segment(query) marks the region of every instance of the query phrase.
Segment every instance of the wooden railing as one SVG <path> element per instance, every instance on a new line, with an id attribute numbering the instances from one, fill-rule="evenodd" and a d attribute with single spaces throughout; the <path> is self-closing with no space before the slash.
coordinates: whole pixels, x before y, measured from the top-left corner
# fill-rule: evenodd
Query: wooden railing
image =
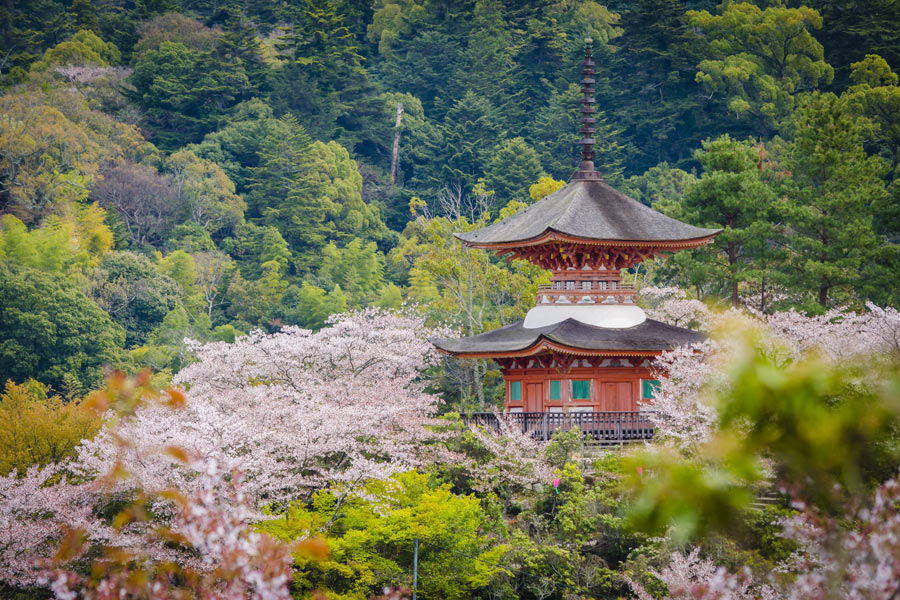
<path id="1" fill-rule="evenodd" d="M 472 413 L 460 415 L 465 425 L 480 425 L 500 432 L 500 418 L 510 426 L 540 441 L 548 441 L 556 431 L 580 430 L 585 437 L 604 445 L 649 440 L 653 438 L 654 426 L 650 418 L 651 411 L 631 411 L 611 412 L 549 412 L 497 413 Z"/>
<path id="2" fill-rule="evenodd" d="M 577 289 L 563 289 L 557 288 L 552 284 L 539 285 L 537 292 L 537 304 L 577 304 L 586 302 L 595 304 L 612 303 L 622 303 L 631 304 L 635 302 L 636 293 L 633 284 L 619 284 L 614 288 L 601 289 L 597 286 L 597 282 L 592 282 L 592 289 L 582 289 L 579 281 Z"/>

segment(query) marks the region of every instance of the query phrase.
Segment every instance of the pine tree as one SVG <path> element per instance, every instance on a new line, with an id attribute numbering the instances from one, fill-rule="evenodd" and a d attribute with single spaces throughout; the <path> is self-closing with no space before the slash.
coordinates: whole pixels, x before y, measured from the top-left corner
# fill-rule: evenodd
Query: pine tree
<path id="1" fill-rule="evenodd" d="M 778 233 L 775 226 L 781 216 L 777 213 L 774 192 L 763 179 L 761 149 L 750 142 L 740 142 L 726 135 L 714 140 L 707 140 L 695 155 L 703 170 L 701 178 L 689 188 L 679 206 L 680 218 L 697 225 L 723 229 L 711 244 L 715 252 L 694 255 L 695 260 L 707 262 L 710 268 L 708 272 L 718 286 L 729 293 L 732 306 L 738 306 L 741 283 L 760 278 L 759 270 L 774 267 L 774 253 L 772 243 Z"/>
<path id="2" fill-rule="evenodd" d="M 458 98 L 453 98 L 448 87 L 448 82 L 453 80 L 458 65 L 462 64 L 461 52 L 458 41 L 440 30 L 426 30 L 395 51 L 388 57 L 383 66 L 381 76 L 388 88 L 414 95 L 421 100 L 426 115 L 440 122 Z"/>
<path id="3" fill-rule="evenodd" d="M 823 307 L 846 298 L 861 281 L 861 269 L 868 258 L 884 244 L 883 239 L 875 233 L 871 205 L 884 200 L 885 188 L 882 178 L 887 166 L 883 158 L 867 156 L 863 148 L 864 131 L 868 124 L 848 111 L 845 101 L 830 93 L 812 95 L 794 116 L 791 124 L 792 140 L 785 152 L 783 167 L 790 174 L 784 185 L 786 217 L 790 229 L 791 269 L 789 273 L 795 286 L 802 290 L 815 290 L 815 300 Z"/>
<path id="4" fill-rule="evenodd" d="M 601 107 L 607 107 L 613 127 L 623 128 L 624 142 L 639 150 L 640 154 L 628 162 L 631 173 L 641 173 L 663 161 L 678 166 L 690 159 L 692 150 L 704 136 L 703 107 L 698 98 L 689 43 L 691 39 L 682 5 L 678 0 L 636 0 L 623 15 L 620 23 L 624 34 L 615 40 L 617 51 L 614 55 L 604 55 L 603 48 L 599 48 L 595 60 L 598 65 L 598 97 Z"/>
<path id="5" fill-rule="evenodd" d="M 506 21 L 502 3 L 485 0 L 479 0 L 475 5 L 474 14 L 465 49 L 461 53 L 459 67 L 449 82 L 450 97 L 461 98 L 467 90 L 475 90 L 499 109 L 497 113 L 506 128 L 520 127 L 527 120 L 525 114 L 525 100 L 529 91 L 517 84 L 515 60 L 511 47 L 512 38 L 509 25 Z"/>

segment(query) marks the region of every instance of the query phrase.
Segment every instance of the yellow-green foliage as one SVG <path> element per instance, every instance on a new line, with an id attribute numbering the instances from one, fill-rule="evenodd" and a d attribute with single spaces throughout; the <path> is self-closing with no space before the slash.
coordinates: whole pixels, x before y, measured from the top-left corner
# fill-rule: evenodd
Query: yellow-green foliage
<path id="1" fill-rule="evenodd" d="M 543 176 L 539 178 L 538 182 L 529 187 L 529 194 L 533 201 L 538 201 L 560 189 L 566 185 L 564 181 L 555 180 L 551 177 L 547 176 Z"/>
<path id="2" fill-rule="evenodd" d="M 310 506 L 295 503 L 281 519 L 265 522 L 260 528 L 283 540 L 299 540 L 320 534 L 324 535 L 330 549 L 330 557 L 324 561 L 312 561 L 301 555 L 295 556 L 296 575 L 294 585 L 298 596 L 309 597 L 314 589 L 326 592 L 329 599 L 366 599 L 384 586 L 411 585 L 414 537 L 420 538 L 418 588 L 422 597 L 451 600 L 471 597 L 472 592 L 487 585 L 501 569 L 495 566 L 507 548 L 501 545 L 486 550 L 486 538 L 481 532 L 488 517 L 476 497 L 453 495 L 448 485 L 436 486 L 430 484 L 428 476 L 408 471 L 386 480 L 368 482 L 360 494 L 343 500 L 334 494 L 324 491 L 315 495 Z"/>
<path id="3" fill-rule="evenodd" d="M 92 437 L 99 429 L 100 419 L 94 412 L 86 408 L 78 401 L 65 401 L 58 396 L 48 396 L 46 387 L 34 380 L 20 385 L 8 381 L 0 398 L 0 442 L 0 474 L 6 475 L 16 469 L 21 475 L 29 467 L 36 464 L 43 465 L 60 461 L 71 455 L 82 439 Z"/>
<path id="4" fill-rule="evenodd" d="M 71 39 L 61 42 L 46 52 L 42 60 L 33 64 L 31 68 L 32 71 L 44 71 L 55 66 L 71 65 L 104 67 L 117 63 L 122 59 L 119 49 L 111 42 L 105 42 L 90 30 L 80 30 Z"/>
<path id="5" fill-rule="evenodd" d="M 40 226 L 29 231 L 25 224 L 13 215 L 3 215 L 0 219 L 0 261 L 19 264 L 55 273 L 66 273 L 83 270 L 96 265 L 100 258 L 113 247 L 113 236 L 108 226 L 103 221 L 105 211 L 95 204 L 86 205 L 74 204 L 68 206 L 64 216 L 50 215 Z"/>

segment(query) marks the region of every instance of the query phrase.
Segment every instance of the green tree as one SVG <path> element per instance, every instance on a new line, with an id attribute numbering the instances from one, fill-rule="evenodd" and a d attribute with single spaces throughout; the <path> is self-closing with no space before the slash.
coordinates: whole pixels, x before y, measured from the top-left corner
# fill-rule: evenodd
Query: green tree
<path id="1" fill-rule="evenodd" d="M 322 251 L 321 265 L 318 271 L 318 279 L 327 289 L 339 286 L 348 299 L 348 303 L 351 308 L 358 308 L 368 304 L 376 298 L 378 292 L 384 285 L 384 271 L 385 259 L 374 242 L 364 243 L 360 238 L 355 238 L 339 249 L 333 242 L 325 246 Z"/>
<path id="2" fill-rule="evenodd" d="M 816 90 L 820 84 L 829 84 L 833 78 L 833 68 L 825 61 L 822 45 L 812 36 L 812 30 L 822 28 L 822 19 L 818 12 L 808 7 L 792 8 L 773 6 L 764 9 L 747 2 L 721 4 L 719 16 L 705 11 L 688 11 L 687 17 L 691 25 L 704 33 L 700 55 L 707 57 L 698 64 L 696 79 L 707 91 L 727 97 L 729 111 L 750 116 L 756 122 L 759 133 L 768 134 L 795 109 L 798 93 Z"/>
<path id="3" fill-rule="evenodd" d="M 249 164 L 247 180 L 249 213 L 253 216 L 261 216 L 284 200 L 292 191 L 298 189 L 300 179 L 309 169 L 310 160 L 309 153 L 311 141 L 305 130 L 293 115 L 286 115 L 275 122 L 259 123 L 257 127 L 247 126 L 247 133 L 238 139 L 250 148 L 237 150 L 244 156 L 242 160 Z M 235 135 L 240 135 L 244 132 L 238 131 Z M 254 157 L 248 153 L 254 151 L 255 146 Z"/>
<path id="4" fill-rule="evenodd" d="M 129 347 L 144 343 L 151 330 L 158 326 L 169 312 L 174 308 L 182 294 L 176 282 L 162 268 L 159 272 L 153 263 L 145 257 L 131 252 L 119 251 L 106 254 L 91 275 L 87 293 L 112 319 L 125 330 L 124 346 Z"/>
<path id="5" fill-rule="evenodd" d="M 252 281 L 245 280 L 238 274 L 231 279 L 228 286 L 226 299 L 228 303 L 228 315 L 240 323 L 247 323 L 255 327 L 263 327 L 276 328 L 283 311 L 282 307 L 284 295 L 289 285 L 284 278 L 284 273 L 279 262 L 271 261 L 261 264 L 261 275 L 259 279 Z"/>
<path id="6" fill-rule="evenodd" d="M 283 41 L 284 47 L 292 52 L 294 60 L 300 65 L 309 69 L 317 81 L 328 84 L 333 84 L 354 72 L 359 73 L 362 69 L 358 45 L 351 31 L 344 23 L 344 16 L 340 13 L 336 2 L 332 0 L 306 0 L 300 5 L 296 19 L 296 29 L 288 34 Z"/>
<path id="7" fill-rule="evenodd" d="M 83 274 L 91 269 L 110 248 L 112 243 L 112 234 L 102 221 L 104 212 L 93 204 L 76 211 L 76 217 L 61 218 L 54 215 L 47 218 L 42 225 L 29 231 L 21 221 L 12 215 L 3 215 L 0 219 L 0 261 L 32 267 L 50 272 L 67 275 Z"/>
<path id="8" fill-rule="evenodd" d="M 191 48 L 180 42 L 162 41 L 158 48 L 145 51 L 135 61 L 131 82 L 135 90 L 129 94 L 134 102 L 143 109 L 158 145 L 165 149 L 174 149 L 188 142 L 198 141 L 207 133 L 215 129 L 221 119 L 251 88 L 249 80 L 240 65 L 226 63 L 217 57 L 213 51 L 203 51 Z"/>
<path id="9" fill-rule="evenodd" d="M 696 180 L 695 175 L 680 169 L 671 167 L 668 163 L 663 162 L 653 167 L 642 174 L 629 177 L 620 188 L 635 199 L 648 206 L 655 207 L 659 210 L 668 209 L 676 210 L 687 190 Z"/>
<path id="10" fill-rule="evenodd" d="M 115 158 L 116 153 L 114 147 L 81 123 L 73 121 L 69 116 L 48 102 L 49 97 L 34 93 L 17 93 L 0 96 L 0 113 L 5 117 L 0 120 L 0 209 L 16 214 L 25 223 L 39 223 L 44 217 L 68 203 L 85 199 L 87 188 L 98 171 L 100 160 Z"/>
<path id="11" fill-rule="evenodd" d="M 273 106 L 280 111 L 289 111 L 299 118 L 306 128 L 319 139 L 339 139 L 352 148 L 356 143 L 356 134 L 364 125 L 364 117 L 378 110 L 377 93 L 362 62 L 357 40 L 346 23 L 342 8 L 335 0 L 306 0 L 293 10 L 292 20 L 295 25 L 281 41 L 280 47 L 289 53 L 291 62 L 280 70 L 275 79 L 272 97 Z"/>
<path id="12" fill-rule="evenodd" d="M 566 186 L 566 181 L 556 180 L 548 176 L 543 176 L 539 178 L 537 182 L 529 186 L 529 194 L 532 200 L 536 202 Z"/>
<path id="13" fill-rule="evenodd" d="M 104 364 L 119 368 L 125 364 L 121 348 L 125 342 L 125 331 L 84 294 L 60 277 L 25 267 L 9 267 L 0 265 L 0 380 L 24 381 L 32 378 L 62 390 L 67 376 L 74 377 L 85 391 L 91 389 L 102 380 Z"/>
<path id="14" fill-rule="evenodd" d="M 286 115 L 280 119 L 274 117 L 272 108 L 261 99 L 255 98 L 236 105 L 227 125 L 207 135 L 202 142 L 188 148 L 198 156 L 214 162 L 221 167 L 235 184 L 236 192 L 244 197 L 250 206 L 248 216 L 256 217 L 260 215 L 260 206 L 266 206 L 266 193 L 278 193 L 280 180 L 288 174 L 292 162 L 296 170 L 303 161 L 303 151 L 312 141 L 294 117 Z M 271 183 L 275 187 L 254 192 L 254 187 Z M 276 161 L 269 172 L 265 171 L 270 161 Z"/>
<path id="15" fill-rule="evenodd" d="M 90 0 L 73 0 L 69 11 L 71 18 L 73 28 L 79 31 L 91 31 L 100 35 L 98 12 L 93 6 Z"/>
<path id="16" fill-rule="evenodd" d="M 460 49 L 459 42 L 447 33 L 436 29 L 423 31 L 399 49 L 388 56 L 383 67 L 385 84 L 388 88 L 411 94 L 420 99 L 426 115 L 439 122 L 443 121 L 448 109 L 452 106 L 453 99 L 447 96 L 447 82 L 453 78 L 456 71 L 455 66 L 460 64 Z"/>
<path id="17" fill-rule="evenodd" d="M 835 89 L 845 89 L 851 81 L 852 63 L 863 60 L 866 54 L 877 54 L 883 57 L 891 64 L 900 65 L 900 31 L 892 25 L 900 18 L 900 6 L 894 0 L 807 0 L 803 4 L 819 11 L 823 19 L 823 27 L 816 32 L 817 39 L 821 42 L 830 63 L 835 66 Z"/>
<path id="18" fill-rule="evenodd" d="M 303 282 L 301 287 L 291 285 L 286 291 L 282 301 L 285 322 L 315 330 L 322 328 L 330 315 L 346 312 L 347 308 L 347 299 L 340 287 L 336 286 L 333 290 L 329 292 L 308 282 Z"/>
<path id="19" fill-rule="evenodd" d="M 710 108 L 697 94 L 693 56 L 691 50 L 691 33 L 680 0 L 636 0 L 629 3 L 621 18 L 622 35 L 614 40 L 616 53 L 608 53 L 602 46 L 594 49 L 598 66 L 597 87 L 600 106 L 617 129 L 621 128 L 620 143 L 637 154 L 628 161 L 630 173 L 642 173 L 657 164 L 666 161 L 674 166 L 681 166 L 704 136 Z M 604 140 L 599 132 L 597 139 Z"/>
<path id="20" fill-rule="evenodd" d="M 895 241 L 900 235 L 900 151 L 900 87 L 897 76 L 884 59 L 877 55 L 867 55 L 861 62 L 853 63 L 850 78 L 854 84 L 843 95 L 853 113 L 868 118 L 875 126 L 867 133 L 867 150 L 877 150 L 890 159 L 891 169 L 888 178 L 892 182 L 889 188 L 890 194 L 882 198 L 882 202 L 875 201 L 872 205 L 875 217 L 876 231 Z M 897 265 L 896 248 L 884 248 L 882 256 L 869 264 L 877 269 L 890 268 Z M 873 279 L 880 282 L 887 280 L 882 276 L 877 276 Z M 880 284 L 869 286 L 873 292 Z"/>
<path id="21" fill-rule="evenodd" d="M 316 259 L 315 255 L 329 240 L 342 241 L 356 237 L 378 241 L 384 239 L 387 231 L 377 208 L 362 201 L 362 178 L 347 150 L 334 141 L 326 143 L 316 141 L 309 148 L 305 163 L 293 179 L 283 180 L 288 187 L 287 193 L 273 198 L 263 214 L 267 223 L 278 228 L 295 253 L 295 261 L 301 268 L 309 269 Z"/>
<path id="22" fill-rule="evenodd" d="M 418 168 L 426 168 L 434 158 L 429 152 L 430 143 L 439 135 L 436 125 L 426 117 L 421 103 L 417 97 L 407 93 L 386 92 L 378 96 L 381 117 L 369 120 L 359 134 L 362 142 L 356 146 L 355 152 L 360 162 L 368 162 L 380 168 L 385 172 L 389 172 L 391 162 L 398 104 L 402 104 L 396 186 L 402 186 Z M 401 202 L 404 206 L 389 207 L 399 212 L 405 209 L 405 202 Z"/>
<path id="23" fill-rule="evenodd" d="M 5 86 L 24 81 L 28 76 L 28 68 L 35 61 L 39 59 L 44 51 L 65 40 L 71 32 L 70 20 L 66 14 L 66 7 L 64 3 L 53 0 L 23 0 L 12 2 L 4 2 L 0 7 L 0 57 L 1 83 Z"/>
<path id="24" fill-rule="evenodd" d="M 379 0 L 375 5 L 371 23 L 367 27 L 367 39 L 378 46 L 378 52 L 383 55 L 390 54 L 399 37 L 410 32 L 427 18 L 427 12 L 425 7 L 415 0 Z"/>
<path id="25" fill-rule="evenodd" d="M 298 558 L 295 564 L 304 575 L 296 583 L 303 592 L 317 589 L 328 590 L 327 594 L 355 600 L 363 600 L 384 587 L 399 584 L 412 585 L 410 569 L 414 537 L 419 539 L 419 570 L 418 589 L 424 597 L 455 599 L 470 598 L 475 591 L 486 586 L 499 570 L 496 564 L 507 548 L 501 544 L 490 547 L 482 528 L 487 526 L 488 516 L 475 496 L 459 496 L 452 493 L 449 485 L 435 486 L 430 484 L 428 475 L 408 472 L 395 475 L 386 481 L 373 481 L 365 484 L 365 493 L 345 500 L 325 491 L 316 494 L 309 507 L 301 504 L 292 505 L 282 518 L 266 522 L 261 529 L 284 540 L 305 539 L 313 532 L 324 532 L 331 553 L 326 561 L 314 561 Z"/>
<path id="26" fill-rule="evenodd" d="M 242 198 L 235 193 L 235 185 L 221 168 L 213 162 L 199 157 L 190 150 L 182 150 L 169 156 L 165 164 L 173 176 L 173 181 L 178 188 L 189 218 L 203 227 L 213 236 L 238 227 L 243 221 L 246 205 Z"/>
<path id="27" fill-rule="evenodd" d="M 134 361 L 168 376 L 177 372 L 193 359 L 189 346 L 185 343 L 185 339 L 205 341 L 209 338 L 211 325 L 206 313 L 201 310 L 189 310 L 180 302 L 150 334 L 146 344 L 131 350 L 130 355 Z"/>
<path id="28" fill-rule="evenodd" d="M 791 270 L 789 274 L 797 288 L 813 291 L 820 306 L 827 306 L 853 292 L 861 278 L 860 269 L 872 253 L 885 242 L 874 232 L 872 206 L 884 201 L 885 187 L 882 177 L 888 167 L 882 158 L 866 156 L 863 146 L 868 122 L 849 113 L 846 101 L 830 93 L 812 95 L 795 113 L 791 126 L 792 140 L 785 150 L 782 166 L 790 174 L 784 182 L 786 222 L 790 228 Z"/>
<path id="29" fill-rule="evenodd" d="M 464 189 L 471 189 L 483 173 L 484 167 L 490 159 L 493 147 L 504 139 L 505 133 L 502 129 L 497 109 L 490 102 L 470 89 L 448 112 L 444 121 L 440 138 L 433 140 L 429 147 L 436 157 L 427 176 L 427 182 L 432 185 L 458 184 Z"/>
<path id="30" fill-rule="evenodd" d="M 165 257 L 159 256 L 158 263 L 158 271 L 168 277 L 180 286 L 180 292 L 182 297 L 189 296 L 197 292 L 196 282 L 197 276 L 196 265 L 194 257 L 186 251 L 178 249 L 171 252 Z M 170 311 L 174 306 L 169 308 Z"/>
<path id="31" fill-rule="evenodd" d="M 740 302 L 739 294 L 741 283 L 765 276 L 766 265 L 771 269 L 775 266 L 773 253 L 770 249 L 777 232 L 775 226 L 781 216 L 777 214 L 774 190 L 763 180 L 761 148 L 748 141 L 740 142 L 726 135 L 713 140 L 707 140 L 695 155 L 703 170 L 701 178 L 686 191 L 680 207 L 680 218 L 697 225 L 721 228 L 722 232 L 714 239 L 712 246 L 714 252 L 695 255 L 697 260 L 712 259 L 710 274 L 729 292 L 732 305 L 737 307 Z"/>
<path id="32" fill-rule="evenodd" d="M 494 149 L 493 154 L 490 158 L 485 176 L 487 186 L 491 188 L 502 203 L 515 199 L 522 200 L 526 199 L 528 187 L 543 174 L 539 157 L 536 151 L 519 136 L 501 143 Z"/>
<path id="33" fill-rule="evenodd" d="M 870 119 L 876 126 L 871 139 L 875 144 L 885 146 L 891 159 L 892 173 L 896 178 L 898 165 L 900 165 L 900 88 L 897 75 L 883 58 L 877 55 L 867 55 L 864 59 L 851 65 L 850 78 L 854 85 L 847 90 L 846 94 L 850 107 L 854 112 Z"/>
<path id="34" fill-rule="evenodd" d="M 562 3 L 551 0 L 537 0 L 511 7 L 506 17 L 516 50 L 516 61 L 519 65 L 517 86 L 527 91 L 526 110 L 545 105 L 553 90 L 563 81 L 572 81 L 575 70 L 572 60 L 583 47 L 583 37 L 587 32 L 587 28 L 582 29 L 582 34 L 574 39 L 568 36 L 564 24 L 567 19 L 562 7 Z"/>
<path id="35" fill-rule="evenodd" d="M 110 42 L 105 42 L 91 30 L 80 30 L 71 38 L 46 51 L 41 61 L 36 62 L 31 66 L 32 71 L 45 71 L 53 67 L 69 65 L 102 67 L 117 64 L 121 61 L 121 55 L 117 47 Z"/>
<path id="36" fill-rule="evenodd" d="M 468 29 L 466 44 L 459 57 L 461 67 L 456 70 L 451 80 L 447 83 L 444 98 L 461 98 L 467 91 L 478 90 L 478 94 L 498 109 L 496 114 L 505 128 L 520 127 L 526 120 L 526 102 L 530 90 L 519 85 L 516 77 L 522 73 L 515 56 L 514 34 L 507 19 L 508 8 L 502 3 L 481 0 L 476 2 L 472 11 L 472 22 Z"/>
<path id="37" fill-rule="evenodd" d="M 257 36 L 258 31 L 251 20 L 246 16 L 246 3 L 240 4 L 235 2 L 226 9 L 228 14 L 224 26 L 224 33 L 218 41 L 217 48 L 218 53 L 226 63 L 232 64 L 244 71 L 252 89 L 266 92 L 269 86 L 270 67 L 264 58 L 261 44 Z"/>
<path id="38" fill-rule="evenodd" d="M 258 279 L 262 274 L 261 265 L 271 261 L 276 261 L 283 272 L 287 272 L 291 259 L 291 253 L 288 245 L 276 227 L 268 226 L 260 226 L 250 223 L 244 223 L 235 233 L 235 237 L 223 240 L 220 248 L 235 259 L 243 277 L 247 279 Z"/>

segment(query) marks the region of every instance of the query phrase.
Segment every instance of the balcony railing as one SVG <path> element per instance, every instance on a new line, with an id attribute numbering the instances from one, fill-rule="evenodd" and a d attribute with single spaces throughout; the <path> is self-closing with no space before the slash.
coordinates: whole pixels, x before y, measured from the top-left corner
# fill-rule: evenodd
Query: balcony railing
<path id="1" fill-rule="evenodd" d="M 611 445 L 653 439 L 654 425 L 650 418 L 651 411 L 627 411 L 611 412 L 552 412 L 494 413 L 472 413 L 460 415 L 465 425 L 480 425 L 500 432 L 500 420 L 539 441 L 548 441 L 555 432 L 576 430 L 582 432 L 585 438 L 594 440 L 602 445 Z"/>
<path id="2" fill-rule="evenodd" d="M 537 304 L 634 304 L 636 294 L 633 284 L 619 284 L 614 288 L 601 289 L 595 281 L 590 289 L 584 289 L 580 286 L 581 282 L 577 282 L 579 288 L 561 289 L 556 287 L 552 284 L 539 286 L 537 293 Z"/>

